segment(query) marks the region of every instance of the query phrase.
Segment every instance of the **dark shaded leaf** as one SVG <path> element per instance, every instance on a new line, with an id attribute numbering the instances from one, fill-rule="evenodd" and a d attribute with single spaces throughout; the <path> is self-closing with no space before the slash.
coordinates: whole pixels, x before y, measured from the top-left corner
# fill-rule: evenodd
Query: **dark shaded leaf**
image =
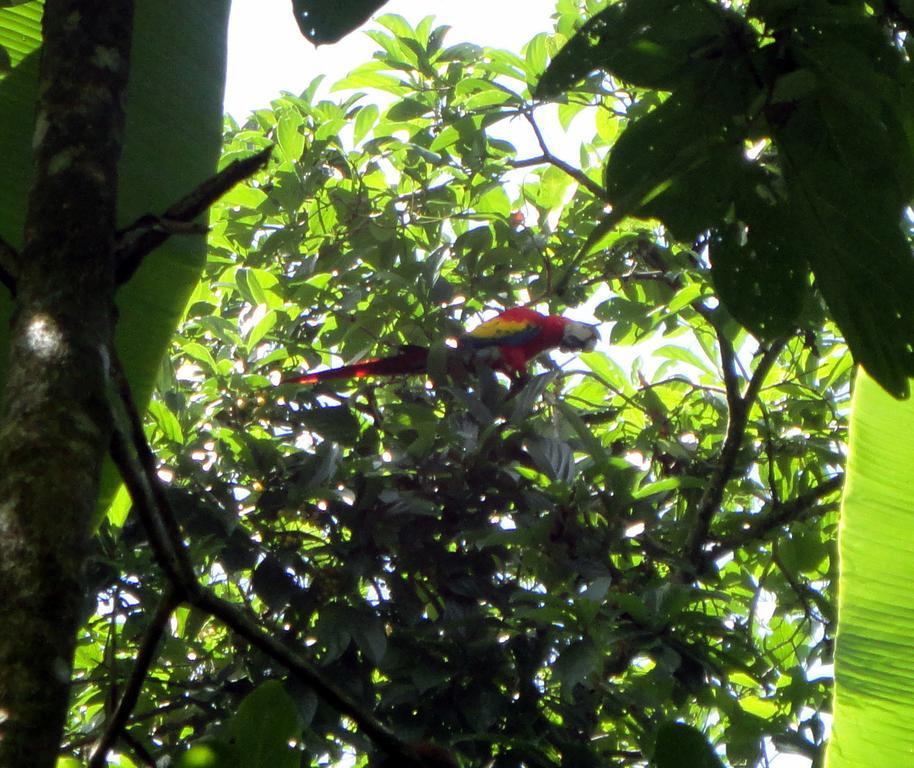
<path id="1" fill-rule="evenodd" d="M 572 481 L 575 471 L 573 454 L 569 446 L 566 442 L 550 438 L 541 437 L 534 439 L 528 439 L 525 443 L 525 447 L 530 454 L 539 470 L 552 480 L 568 483 Z"/>
<path id="2" fill-rule="evenodd" d="M 677 238 L 689 241 L 722 217 L 731 203 L 733 191 L 745 168 L 740 136 L 729 129 L 721 114 L 714 114 L 707 106 L 691 96 L 674 95 L 653 111 L 631 123 L 616 142 L 606 166 L 606 189 L 613 206 L 613 218 L 616 222 L 629 215 L 660 219 Z"/>
<path id="3" fill-rule="evenodd" d="M 652 765 L 658 768 L 723 768 L 723 764 L 700 730 L 683 723 L 674 722 L 662 724 L 658 730 Z"/>
<path id="4" fill-rule="evenodd" d="M 537 85 L 535 95 L 539 98 L 548 98 L 560 94 L 595 70 L 603 70 L 624 81 L 639 86 L 668 90 L 692 74 L 693 67 L 700 58 L 716 58 L 731 37 L 751 35 L 751 31 L 741 18 L 706 0 L 629 0 L 608 7 L 588 20 L 552 61 Z"/>
<path id="5" fill-rule="evenodd" d="M 364 23 L 373 13 L 384 5 L 387 0 L 292 0 L 293 12 L 301 32 L 310 42 L 316 45 L 335 43 Z"/>
<path id="6" fill-rule="evenodd" d="M 563 695 L 568 696 L 575 685 L 582 682 L 589 676 L 598 671 L 601 655 L 593 643 L 587 640 L 581 640 L 573 643 L 561 652 L 553 667 L 555 673 L 562 685 Z"/>
<path id="7" fill-rule="evenodd" d="M 253 572 L 251 584 L 254 591 L 263 602 L 273 610 L 278 610 L 289 604 L 293 596 L 299 590 L 293 578 L 276 558 L 268 555 L 257 567 Z"/>
<path id="8" fill-rule="evenodd" d="M 370 614 L 356 613 L 352 618 L 351 634 L 355 642 L 371 663 L 376 665 L 380 663 L 384 656 L 387 648 L 387 638 L 384 625 L 380 618 Z"/>
<path id="9" fill-rule="evenodd" d="M 315 627 L 315 633 L 319 644 L 322 650 L 321 659 L 322 663 L 326 665 L 334 661 L 340 657 L 350 644 L 353 638 L 352 629 L 355 612 L 346 605 L 331 604 L 321 609 L 318 621 Z"/>
<path id="10" fill-rule="evenodd" d="M 747 189 L 737 200 L 737 213 L 739 220 L 723 225 L 712 233 L 709 246 L 714 286 L 728 310 L 742 324 L 761 339 L 772 339 L 796 329 L 809 289 L 809 268 L 803 242 L 796 236 L 797 226 L 792 212 L 787 205 L 762 197 L 756 184 Z"/>
<path id="11" fill-rule="evenodd" d="M 326 439 L 346 445 L 351 445 L 355 443 L 361 430 L 361 426 L 359 421 L 349 408 L 345 406 L 328 406 L 326 407 L 309 409 L 301 412 L 301 421 L 308 429 L 317 433 Z"/>
<path id="12" fill-rule="evenodd" d="M 902 213 L 896 190 L 881 179 L 855 174 L 848 164 L 848 154 L 871 156 L 875 167 L 889 162 L 871 136 L 852 135 L 837 124 L 845 114 L 818 101 L 799 105 L 776 135 L 785 160 L 790 201 L 798 225 L 797 238 L 802 238 L 818 287 L 855 357 L 879 383 L 895 396 L 904 397 L 909 393 L 908 377 L 914 373 L 914 260 L 901 228 Z"/>
<path id="13" fill-rule="evenodd" d="M 535 403 L 541 398 L 544 391 L 556 379 L 556 373 L 551 372 L 533 378 L 526 383 L 518 395 L 514 399 L 514 407 L 511 416 L 511 422 L 515 424 L 521 424 L 529 415 Z"/>
<path id="14" fill-rule="evenodd" d="M 238 755 L 238 768 L 293 768 L 299 764 L 299 755 L 288 743 L 296 735 L 300 727 L 295 703 L 279 681 L 269 680 L 258 687 L 243 700 L 237 712 L 228 724 L 227 734 L 228 740 Z"/>

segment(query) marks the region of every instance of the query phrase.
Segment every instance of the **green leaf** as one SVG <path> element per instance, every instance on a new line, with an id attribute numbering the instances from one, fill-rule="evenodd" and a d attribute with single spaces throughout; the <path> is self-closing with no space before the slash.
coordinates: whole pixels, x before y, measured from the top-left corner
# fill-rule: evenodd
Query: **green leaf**
<path id="1" fill-rule="evenodd" d="M 183 352 L 189 357 L 205 365 L 211 375 L 218 372 L 218 366 L 209 349 L 201 344 L 194 342 L 189 342 L 182 346 Z"/>
<path id="2" fill-rule="evenodd" d="M 397 102 L 387 111 L 387 119 L 406 122 L 422 116 L 429 112 L 431 107 L 420 99 L 416 98 L 411 99 L 407 98 Z"/>
<path id="3" fill-rule="evenodd" d="M 250 331 L 246 339 L 249 350 L 253 350 L 259 343 L 275 326 L 277 322 L 277 312 L 270 310 L 264 316 Z"/>
<path id="4" fill-rule="evenodd" d="M 484 214 L 494 214 L 500 217 L 507 217 L 511 210 L 510 201 L 504 187 L 499 184 L 492 186 L 480 196 L 474 207 L 477 213 Z"/>
<path id="5" fill-rule="evenodd" d="M 624 370 L 607 354 L 600 352 L 583 353 L 580 358 L 590 370 L 605 383 L 619 392 L 629 392 L 631 388 Z"/>
<path id="6" fill-rule="evenodd" d="M 221 740 L 209 737 L 195 742 L 189 749 L 181 754 L 177 761 L 177 768 L 240 768 L 240 761 L 238 751 L 233 745 Z"/>
<path id="7" fill-rule="evenodd" d="M 813 71 L 809 69 L 798 69 L 779 77 L 775 83 L 769 103 L 774 104 L 795 102 L 811 95 L 819 85 L 818 79 Z"/>
<path id="8" fill-rule="evenodd" d="M 354 141 L 358 144 L 365 138 L 377 122 L 380 112 L 379 108 L 373 104 L 369 104 L 360 108 L 355 118 L 354 125 Z"/>
<path id="9" fill-rule="evenodd" d="M 298 111 L 286 111 L 279 119 L 277 126 L 277 140 L 283 155 L 287 161 L 294 163 L 300 160 L 304 147 L 304 136 L 302 132 L 303 118 Z"/>
<path id="10" fill-rule="evenodd" d="M 531 456 L 537 468 L 551 480 L 569 483 L 573 480 L 575 469 L 573 454 L 567 443 L 552 438 L 540 437 L 536 439 L 528 439 L 524 445 Z"/>
<path id="11" fill-rule="evenodd" d="M 330 0 L 293 0 L 293 11 L 300 30 L 309 42 L 318 45 L 337 42 L 365 22 L 377 10 L 385 4 L 387 0 Z"/>
<path id="12" fill-rule="evenodd" d="M 435 152 L 453 145 L 458 142 L 460 138 L 460 134 L 456 128 L 452 125 L 446 125 L 434 139 L 429 147 L 430 151 Z"/>
<path id="13" fill-rule="evenodd" d="M 331 91 L 335 91 L 362 88 L 378 88 L 397 95 L 402 95 L 411 91 L 400 79 L 394 76 L 377 71 L 382 64 L 377 61 L 354 69 L 349 75 L 336 83 L 331 87 Z"/>
<path id="14" fill-rule="evenodd" d="M 846 114 L 821 101 L 798 105 L 777 133 L 778 145 L 785 158 L 790 206 L 798 226 L 795 237 L 801 238 L 804 251 L 811 264 L 817 285 L 857 361 L 891 393 L 902 398 L 909 393 L 908 376 L 914 374 L 914 260 L 901 228 L 902 211 L 895 187 L 883 184 L 883 178 L 854 173 L 849 155 L 869 155 L 877 169 L 890 162 L 877 140 L 847 130 L 839 124 Z"/>
<path id="15" fill-rule="evenodd" d="M 168 440 L 179 443 L 184 443 L 184 437 L 179 423 L 176 417 L 162 401 L 158 400 L 152 400 L 149 405 L 149 412 L 163 434 Z"/>
<path id="16" fill-rule="evenodd" d="M 742 218 L 717 228 L 712 234 L 709 247 L 714 285 L 727 308 L 734 317 L 759 338 L 770 340 L 796 329 L 809 291 L 809 270 L 804 244 L 796 236 L 798 225 L 788 205 L 770 203 L 758 194 L 756 186 L 737 199 L 737 214 Z"/>
<path id="17" fill-rule="evenodd" d="M 654 354 L 659 358 L 664 358 L 677 361 L 682 362 L 701 371 L 710 376 L 715 374 L 707 363 L 692 350 L 685 346 L 669 345 L 664 345 L 656 350 Z"/>
<path id="18" fill-rule="evenodd" d="M 734 189 L 745 167 L 741 144 L 727 129 L 720 114 L 714 114 L 707 105 L 691 97 L 675 94 L 651 112 L 629 124 L 614 146 L 606 166 L 605 179 L 607 193 L 613 204 L 613 217 L 616 222 L 626 216 L 660 219 L 678 239 L 689 241 L 722 217 L 731 204 Z"/>
<path id="19" fill-rule="evenodd" d="M 293 768 L 300 763 L 300 755 L 289 745 L 289 741 L 297 735 L 300 729 L 296 705 L 279 681 L 269 679 L 247 696 L 241 703 L 236 713 L 229 722 L 227 730 L 228 740 L 238 754 L 238 768 Z"/>
<path id="20" fill-rule="evenodd" d="M 899 402 L 888 395 L 871 377 L 862 373 L 858 374 L 852 405 L 848 462 L 841 516 L 839 543 L 841 573 L 838 595 L 839 622 L 835 653 L 834 727 L 827 758 L 827 768 L 848 768 L 871 764 L 875 756 L 884 765 L 905 765 L 914 751 L 914 732 L 909 728 L 910 712 L 914 704 L 914 656 L 904 650 L 914 633 L 914 502 L 911 492 L 914 482 L 914 401 Z"/>
<path id="21" fill-rule="evenodd" d="M 800 573 L 814 573 L 818 571 L 820 566 L 828 553 L 827 547 L 819 535 L 818 531 L 798 531 L 793 533 L 788 537 L 783 537 L 777 543 L 777 553 L 781 562 L 792 577 Z"/>
<path id="22" fill-rule="evenodd" d="M 473 61 L 479 58 L 483 50 L 480 46 L 468 42 L 457 44 L 446 49 L 437 57 L 437 61 L 443 62 L 452 61 Z"/>
<path id="23" fill-rule="evenodd" d="M 221 144 L 222 89 L 225 67 L 228 2 L 219 2 L 206 7 L 168 0 L 137 5 L 134 21 L 134 38 L 123 150 L 119 167 L 118 203 L 119 225 L 125 226 L 143 215 L 164 211 L 214 172 Z M 168 342 L 199 276 L 206 248 L 202 236 L 184 236 L 170 240 L 147 258 L 130 282 L 118 291 L 117 349 L 139 407 L 145 409 Z M 13 71 L 0 81 L 0 163 L 0 235 L 16 246 L 20 244 L 31 171 L 31 145 L 37 89 L 37 46 L 40 41 L 41 3 L 34 2 L 0 10 L 0 43 L 12 53 Z M 10 302 L 5 290 L 0 297 L 0 327 L 4 328 L 0 350 L 0 379 L 6 373 Z M 106 508 L 119 482 L 111 464 L 107 464 L 103 473 L 100 509 Z M 5 45 L 8 34 L 16 43 Z"/>
<path id="24" fill-rule="evenodd" d="M 606 467 L 609 463 L 609 455 L 598 438 L 593 433 L 572 407 L 563 401 L 558 401 L 555 406 L 564 419 L 579 437 L 592 460 L 600 467 Z"/>
<path id="25" fill-rule="evenodd" d="M 723 764 L 701 731 L 684 723 L 669 722 L 659 726 L 652 764 L 658 768 L 724 768 Z"/>
<path id="26" fill-rule="evenodd" d="M 740 17 L 704 0 L 629 0 L 608 7 L 588 20 L 552 61 L 535 90 L 536 98 L 548 98 L 560 94 L 595 70 L 601 69 L 626 82 L 644 87 L 671 90 L 684 79 L 690 77 L 697 61 L 718 56 L 730 38 L 752 34 Z"/>
<path id="27" fill-rule="evenodd" d="M 355 443 L 361 430 L 361 423 L 347 406 L 328 406 L 326 407 L 308 409 L 301 412 L 301 421 L 309 429 L 321 435 L 326 439 L 346 445 L 351 445 Z"/>

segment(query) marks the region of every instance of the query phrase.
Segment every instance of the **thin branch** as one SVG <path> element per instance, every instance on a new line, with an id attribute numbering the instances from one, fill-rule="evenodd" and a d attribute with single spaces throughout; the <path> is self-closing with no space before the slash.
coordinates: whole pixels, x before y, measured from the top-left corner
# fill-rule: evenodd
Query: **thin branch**
<path id="1" fill-rule="evenodd" d="M 193 569 L 183 544 L 180 529 L 173 514 L 163 514 L 161 510 L 172 510 L 157 475 L 154 457 L 146 439 L 141 420 L 121 365 L 117 357 L 113 355 L 111 369 L 119 400 L 112 407 L 115 424 L 111 440 L 110 453 L 130 494 L 133 505 L 147 532 L 153 552 L 160 566 L 174 583 L 185 586 L 196 582 Z"/>
<path id="2" fill-rule="evenodd" d="M 763 354 L 753 374 L 743 399 L 749 406 L 755 401 L 766 379 L 768 374 L 780 355 L 789 340 L 785 337 L 775 341 L 769 347 Z"/>
<path id="3" fill-rule="evenodd" d="M 582 186 L 586 188 L 600 200 L 606 200 L 606 192 L 599 184 L 595 182 L 582 171 L 549 152 L 542 155 L 518 160 L 508 160 L 507 164 L 512 168 L 517 169 L 548 164 L 555 166 L 572 178 Z"/>
<path id="4" fill-rule="evenodd" d="M 703 549 L 709 534 L 713 518 L 723 498 L 724 490 L 734 471 L 738 454 L 743 442 L 749 414 L 769 371 L 787 342 L 786 337 L 773 342 L 760 360 L 746 388 L 745 394 L 740 396 L 738 390 L 738 375 L 736 371 L 736 359 L 732 347 L 715 325 L 721 345 L 721 353 L 729 410 L 729 415 L 725 440 L 708 484 L 700 500 L 695 521 L 689 532 L 684 549 L 685 560 L 692 564 L 697 573 L 701 571 Z"/>
<path id="5" fill-rule="evenodd" d="M 157 764 L 155 759 L 141 743 L 128 732 L 123 732 L 122 737 L 123 741 L 130 747 L 136 757 L 140 760 L 149 768 L 156 768 Z"/>
<path id="6" fill-rule="evenodd" d="M 821 750 L 819 746 L 808 740 L 796 731 L 788 729 L 783 733 L 771 737 L 772 741 L 777 749 L 782 752 L 795 752 L 800 754 L 812 761 L 815 766 L 821 754 Z"/>
<path id="7" fill-rule="evenodd" d="M 589 178 L 584 172 L 559 158 L 550 151 L 541 130 L 530 111 L 523 111 L 523 116 L 531 126 L 538 143 L 543 153 L 541 160 L 558 168 L 571 177 L 587 189 L 596 197 L 601 200 L 607 201 L 607 194 L 603 186 Z M 516 161 L 521 164 L 527 161 Z M 514 167 L 524 167 L 518 165 Z"/>
<path id="8" fill-rule="evenodd" d="M 737 422 L 744 403 L 740 393 L 740 379 L 737 367 L 737 357 L 731 342 L 717 324 L 712 323 L 720 349 L 721 365 L 726 396 L 730 416 L 728 424 L 728 438 L 730 433 L 730 426 Z"/>
<path id="9" fill-rule="evenodd" d="M 779 554 L 778 547 L 774 546 L 772 554 L 772 560 L 786 580 L 798 601 L 802 605 L 805 618 L 811 621 L 816 621 L 823 624 L 833 621 L 835 609 L 830 603 L 826 595 L 812 588 L 807 584 L 800 581 L 785 564 Z M 813 605 L 819 611 L 817 616 L 813 610 Z"/>
<path id="10" fill-rule="evenodd" d="M 248 178 L 265 166 L 269 159 L 273 147 L 269 147 L 249 157 L 234 161 L 198 186 L 188 195 L 168 208 L 161 216 L 145 215 L 119 234 L 118 245 L 115 252 L 117 285 L 122 285 L 130 279 L 142 263 L 145 257 L 174 234 L 189 234 L 206 233 L 206 228 L 193 224 L 194 220 L 238 183 Z"/>
<path id="11" fill-rule="evenodd" d="M 836 475 L 809 491 L 796 497 L 788 502 L 771 504 L 771 511 L 765 514 L 757 515 L 752 524 L 742 531 L 721 539 L 709 552 L 709 557 L 715 559 L 752 542 L 765 540 L 773 532 L 815 510 L 817 515 L 834 509 L 836 505 L 830 504 L 816 506 L 820 500 L 840 490 L 843 483 L 843 475 Z"/>
<path id="12" fill-rule="evenodd" d="M 15 248 L 0 236 L 0 281 L 9 291 L 12 295 L 16 296 L 17 281 L 15 275 L 18 270 L 16 266 L 19 262 L 19 255 Z"/>
<path id="13" fill-rule="evenodd" d="M 122 695 L 112 716 L 108 722 L 88 763 L 88 768 L 103 768 L 106 764 L 107 753 L 121 734 L 135 706 L 151 666 L 156 658 L 158 646 L 172 613 L 179 603 L 179 590 L 172 584 L 161 600 L 143 638 L 129 679 Z"/>

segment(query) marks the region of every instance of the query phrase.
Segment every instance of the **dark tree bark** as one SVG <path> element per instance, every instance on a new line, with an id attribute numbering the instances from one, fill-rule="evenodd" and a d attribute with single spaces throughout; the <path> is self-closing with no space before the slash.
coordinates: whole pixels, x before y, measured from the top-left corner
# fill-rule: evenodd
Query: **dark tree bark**
<path id="1" fill-rule="evenodd" d="M 0 763 L 5 768 L 54 766 L 66 713 L 75 637 L 85 600 L 82 587 L 84 554 L 96 501 L 100 469 L 110 438 L 108 351 L 113 332 L 115 204 L 117 188 L 116 167 L 121 145 L 124 93 L 128 76 L 133 0 L 47 0 L 44 13 L 44 42 L 34 140 L 35 180 L 30 194 L 22 254 L 16 265 L 17 304 L 13 323 L 11 357 L 0 434 Z"/>

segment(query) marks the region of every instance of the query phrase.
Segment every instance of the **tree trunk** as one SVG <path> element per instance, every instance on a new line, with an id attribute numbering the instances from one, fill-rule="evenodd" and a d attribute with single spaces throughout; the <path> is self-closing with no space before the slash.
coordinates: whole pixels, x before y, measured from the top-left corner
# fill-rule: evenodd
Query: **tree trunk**
<path id="1" fill-rule="evenodd" d="M 33 144 L 36 164 L 18 270 L 10 365 L 0 431 L 0 763 L 5 768 L 45 768 L 55 764 L 67 709 L 68 691 L 76 633 L 86 601 L 82 586 L 85 547 L 95 507 L 101 463 L 108 446 L 111 428 L 107 402 L 108 356 L 114 325 L 113 243 L 115 234 L 116 164 L 120 153 L 124 94 L 128 76 L 133 0 L 47 0 L 44 13 L 40 91 Z"/>

